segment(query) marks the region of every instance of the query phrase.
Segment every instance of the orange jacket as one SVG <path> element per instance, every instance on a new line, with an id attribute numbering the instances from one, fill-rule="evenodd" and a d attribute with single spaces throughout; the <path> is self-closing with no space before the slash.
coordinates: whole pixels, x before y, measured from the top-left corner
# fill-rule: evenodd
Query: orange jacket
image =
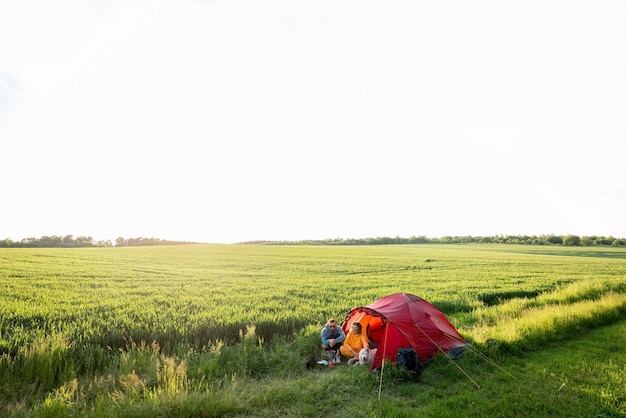
<path id="1" fill-rule="evenodd" d="M 361 349 L 365 347 L 369 347 L 369 342 L 366 335 L 363 333 L 356 335 L 350 331 L 349 331 L 344 341 L 344 345 L 348 346 L 358 353 Z"/>

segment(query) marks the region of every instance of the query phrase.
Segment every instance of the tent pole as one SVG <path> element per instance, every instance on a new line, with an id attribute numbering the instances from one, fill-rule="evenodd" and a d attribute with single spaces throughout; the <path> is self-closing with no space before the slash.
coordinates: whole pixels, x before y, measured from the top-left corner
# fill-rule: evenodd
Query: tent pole
<path id="1" fill-rule="evenodd" d="M 386 353 L 387 333 L 388 329 L 388 324 L 386 324 L 385 327 L 385 334 L 383 346 L 383 352 L 381 370 L 379 387 L 378 396 L 378 400 L 380 403 L 381 398 L 382 384 L 384 368 L 384 364 Z"/>

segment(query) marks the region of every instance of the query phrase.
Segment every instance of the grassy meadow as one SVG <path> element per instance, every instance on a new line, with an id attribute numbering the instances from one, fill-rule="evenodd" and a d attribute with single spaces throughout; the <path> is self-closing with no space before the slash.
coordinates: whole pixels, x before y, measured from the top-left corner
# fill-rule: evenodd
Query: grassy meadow
<path id="1" fill-rule="evenodd" d="M 384 417 L 411 416 L 582 416 L 620 417 L 626 415 L 626 248 L 604 247 L 519 246 L 493 245 L 289 246 L 251 245 L 198 245 L 143 247 L 62 249 L 0 248 L 0 416 L 23 417 L 95 416 L 108 417 L 316 416 L 331 415 Z M 329 316 L 342 321 L 349 310 L 395 292 L 413 293 L 429 301 L 445 313 L 472 347 L 463 359 L 453 363 L 441 355 L 428 365 L 417 382 L 389 364 L 381 374 L 343 364 L 331 369 L 305 370 L 304 365 L 310 356 L 319 355 L 319 331 Z"/>

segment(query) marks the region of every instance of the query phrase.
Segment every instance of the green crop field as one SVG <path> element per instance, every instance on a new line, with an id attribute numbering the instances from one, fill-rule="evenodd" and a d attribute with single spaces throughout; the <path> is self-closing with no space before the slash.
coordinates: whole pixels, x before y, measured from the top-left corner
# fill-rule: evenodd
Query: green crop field
<path id="1" fill-rule="evenodd" d="M 626 416 L 626 252 L 625 248 L 492 245 L 291 246 L 253 245 L 188 245 L 178 246 L 62 249 L 0 249 L 0 416 L 175 416 L 320 416 L 329 414 L 351 416 Z M 455 363 L 440 357 L 427 366 L 417 383 L 390 365 L 382 375 L 357 367 L 339 366 L 332 369 L 304 370 L 306 359 L 319 353 L 319 330 L 331 315 L 341 321 L 351 308 L 367 304 L 392 292 L 412 293 L 426 299 L 445 313 L 473 349 Z"/>

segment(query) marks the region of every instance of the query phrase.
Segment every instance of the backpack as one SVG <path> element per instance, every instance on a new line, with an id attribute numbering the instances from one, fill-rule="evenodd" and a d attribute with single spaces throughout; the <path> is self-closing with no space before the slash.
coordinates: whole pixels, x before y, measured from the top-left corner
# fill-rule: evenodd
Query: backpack
<path id="1" fill-rule="evenodd" d="M 397 366 L 406 370 L 415 373 L 418 377 L 421 372 L 421 367 L 419 361 L 418 355 L 413 348 L 400 348 L 397 353 Z"/>

